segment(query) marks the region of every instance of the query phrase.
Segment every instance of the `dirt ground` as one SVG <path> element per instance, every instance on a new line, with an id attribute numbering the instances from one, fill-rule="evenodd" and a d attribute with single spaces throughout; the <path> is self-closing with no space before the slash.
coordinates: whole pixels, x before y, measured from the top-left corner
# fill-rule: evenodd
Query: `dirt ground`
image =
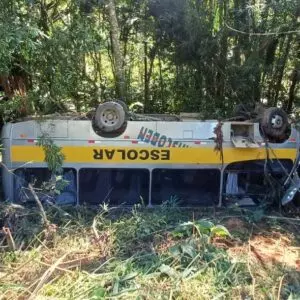
<path id="1" fill-rule="evenodd" d="M 294 269 L 300 272 L 300 243 L 298 239 L 298 231 L 300 227 L 300 220 L 296 224 L 289 222 L 283 227 L 276 230 L 276 225 L 273 226 L 265 222 L 251 225 L 239 218 L 233 217 L 223 223 L 225 227 L 236 236 L 240 236 L 244 239 L 233 238 L 232 240 L 225 240 L 221 238 L 217 238 L 213 241 L 215 245 L 226 249 L 232 258 L 244 255 L 250 255 L 252 263 L 259 264 L 264 268 L 277 264 Z M 281 229 L 285 228 L 285 232 Z"/>

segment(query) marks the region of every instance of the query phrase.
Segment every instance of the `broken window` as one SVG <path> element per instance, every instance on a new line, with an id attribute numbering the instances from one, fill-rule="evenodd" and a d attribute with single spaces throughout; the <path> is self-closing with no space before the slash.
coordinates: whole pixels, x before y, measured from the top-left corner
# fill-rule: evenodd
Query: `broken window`
<path id="1" fill-rule="evenodd" d="M 28 188 L 28 184 L 31 183 L 40 201 L 44 202 L 47 201 L 58 204 L 76 204 L 77 200 L 76 175 L 76 170 L 69 168 L 63 169 L 63 173 L 61 177 L 56 177 L 56 181 L 51 179 L 51 173 L 48 168 L 19 168 L 14 173 L 14 200 L 17 202 L 30 202 L 34 201 L 33 195 Z"/>
<path id="2" fill-rule="evenodd" d="M 131 205 L 142 202 L 146 205 L 148 204 L 149 192 L 149 171 L 144 169 L 93 169 L 88 168 L 79 170 L 79 185 L 80 203 L 96 204 L 105 203 L 112 205 Z"/>
<path id="3" fill-rule="evenodd" d="M 282 184 L 287 174 L 291 171 L 293 164 L 291 160 L 284 159 L 278 160 L 274 159 L 267 162 L 263 160 L 248 161 L 233 163 L 227 166 L 224 172 L 224 178 L 223 193 L 228 196 L 245 196 L 243 195 L 252 196 L 254 200 L 265 195 L 269 192 L 267 188 L 268 184 L 268 180 L 266 178 L 266 173 L 270 175 L 276 184 Z"/>
<path id="4" fill-rule="evenodd" d="M 152 204 L 158 205 L 165 201 L 173 199 L 179 206 L 188 206 L 211 205 L 218 201 L 220 189 L 220 170 L 214 169 L 156 169 L 153 171 L 152 184 Z"/>

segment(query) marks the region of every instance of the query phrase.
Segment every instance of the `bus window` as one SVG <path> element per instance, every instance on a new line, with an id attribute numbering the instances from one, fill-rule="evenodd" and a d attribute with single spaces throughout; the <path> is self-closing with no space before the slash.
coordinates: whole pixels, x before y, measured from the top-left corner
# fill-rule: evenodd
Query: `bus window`
<path id="1" fill-rule="evenodd" d="M 275 160 L 269 161 L 267 165 L 265 165 L 265 160 L 258 160 L 233 163 L 227 166 L 224 172 L 224 176 L 223 193 L 228 196 L 251 196 L 255 200 L 267 194 L 269 190 L 266 188 L 265 171 L 271 174 L 274 179 L 279 183 L 283 183 L 283 181 L 287 174 L 291 171 L 293 164 L 291 160 L 283 159 L 281 160 Z"/>
<path id="2" fill-rule="evenodd" d="M 153 171 L 152 188 L 152 204 L 158 205 L 172 198 L 178 200 L 178 205 L 183 206 L 191 206 L 212 205 L 218 201 L 220 189 L 220 170 L 214 169 L 156 169 Z"/>
<path id="3" fill-rule="evenodd" d="M 42 202 L 47 201 L 55 202 L 57 204 L 76 204 L 77 200 L 76 175 L 76 169 L 67 168 L 63 169 L 62 180 L 57 181 L 56 189 L 61 192 L 53 196 L 47 193 L 47 189 L 42 186 L 51 179 L 51 174 L 48 168 L 21 168 L 14 171 L 14 176 L 14 197 L 16 202 L 30 202 L 34 201 L 33 196 L 27 187 L 30 182 L 37 194 L 37 195 Z"/>
<path id="4" fill-rule="evenodd" d="M 86 168 L 79 171 L 79 185 L 80 203 L 94 204 L 107 203 L 114 206 L 119 205 L 132 205 L 143 201 L 146 206 L 148 204 L 149 186 L 149 171 L 145 169 L 96 169 Z"/>

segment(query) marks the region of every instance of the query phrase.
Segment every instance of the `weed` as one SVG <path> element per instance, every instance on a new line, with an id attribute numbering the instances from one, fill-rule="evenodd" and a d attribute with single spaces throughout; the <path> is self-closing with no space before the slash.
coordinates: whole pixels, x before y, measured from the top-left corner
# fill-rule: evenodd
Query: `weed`
<path id="1" fill-rule="evenodd" d="M 65 158 L 64 154 L 61 152 L 62 148 L 56 145 L 52 139 L 45 133 L 43 133 L 43 134 L 38 140 L 37 145 L 42 147 L 45 154 L 45 162 L 47 163 L 49 170 L 55 174 L 60 173 L 62 172 L 62 168 L 63 162 Z"/>
<path id="2" fill-rule="evenodd" d="M 289 265 L 281 264 L 279 259 L 274 265 L 263 264 L 258 258 L 264 259 L 263 249 L 275 249 L 275 243 L 284 242 L 286 250 L 290 247 L 287 238 L 283 237 L 284 232 L 264 237 L 268 240 L 269 248 L 264 244 L 260 247 L 259 233 L 254 232 L 250 248 L 237 238 L 236 231 L 247 228 L 242 221 L 232 223 L 229 229 L 221 223 L 222 215 L 217 219 L 211 219 L 209 215 L 199 218 L 194 216 L 203 215 L 203 211 L 179 211 L 177 206 L 166 210 L 165 206 L 155 209 L 147 209 L 141 203 L 130 210 L 117 211 L 105 205 L 92 210 L 87 207 L 71 208 L 60 208 L 50 207 L 46 209 L 47 219 L 58 226 L 51 244 L 46 244 L 40 219 L 39 212 L 35 209 L 3 207 L 5 218 L 11 225 L 13 238 L 16 240 L 17 250 L 22 243 L 22 251 L 6 252 L 5 242 L 1 253 L 0 284 L 0 299 L 34 298 L 72 299 L 251 299 L 254 295 L 256 299 L 278 299 L 278 292 L 283 299 L 298 299 L 300 288 L 299 273 Z M 227 247 L 219 247 L 221 240 Z M 275 240 L 273 248 L 269 244 Z"/>

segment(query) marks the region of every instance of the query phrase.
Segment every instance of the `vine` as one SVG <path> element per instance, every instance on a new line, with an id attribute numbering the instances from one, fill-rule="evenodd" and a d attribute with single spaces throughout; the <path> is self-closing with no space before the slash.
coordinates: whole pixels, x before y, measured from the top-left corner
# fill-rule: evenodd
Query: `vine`
<path id="1" fill-rule="evenodd" d="M 223 147 L 223 141 L 222 122 L 218 121 L 218 123 L 214 129 L 214 132 L 216 136 L 214 139 L 215 143 L 215 151 L 220 153 L 220 160 L 222 161 L 222 165 L 224 164 Z"/>
<path id="2" fill-rule="evenodd" d="M 37 145 L 43 148 L 45 156 L 45 160 L 51 173 L 50 181 L 43 182 L 42 186 L 42 190 L 51 198 L 55 198 L 59 194 L 62 192 L 69 182 L 63 179 L 63 163 L 65 159 L 65 155 L 62 152 L 62 148 L 56 145 L 53 140 L 49 136 L 49 135 L 44 133 L 41 137 L 39 137 Z"/>
<path id="3" fill-rule="evenodd" d="M 63 163 L 65 158 L 65 155 L 61 152 L 62 148 L 56 145 L 53 141 L 47 134 L 44 134 L 40 137 L 39 137 L 37 145 L 43 148 L 43 150 L 45 154 L 45 161 L 47 164 L 50 171 L 55 174 L 61 174 L 63 169 L 62 168 Z"/>

